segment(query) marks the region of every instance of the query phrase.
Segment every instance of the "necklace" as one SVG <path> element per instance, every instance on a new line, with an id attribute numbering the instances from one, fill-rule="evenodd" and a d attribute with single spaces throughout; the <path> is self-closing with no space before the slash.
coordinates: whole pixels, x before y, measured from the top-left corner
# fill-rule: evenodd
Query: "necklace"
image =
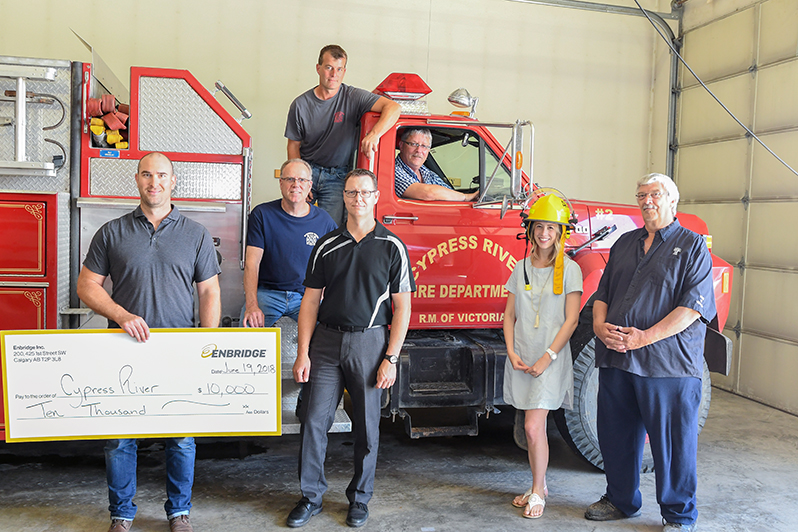
<path id="1" fill-rule="evenodd" d="M 535 313 L 534 328 L 539 328 L 539 312 L 542 302 L 542 293 L 550 278 L 553 272 L 554 268 L 552 266 L 546 279 L 543 283 L 538 294 L 539 298 L 538 306 L 539 307 L 535 308 L 534 301 L 534 271 L 535 269 L 533 265 L 533 274 L 530 280 L 530 286 L 526 288 L 532 292 L 531 297 L 531 303 L 532 309 Z M 530 256 L 530 264 L 532 264 L 532 259 Z M 526 261 L 523 266 L 526 268 Z"/>

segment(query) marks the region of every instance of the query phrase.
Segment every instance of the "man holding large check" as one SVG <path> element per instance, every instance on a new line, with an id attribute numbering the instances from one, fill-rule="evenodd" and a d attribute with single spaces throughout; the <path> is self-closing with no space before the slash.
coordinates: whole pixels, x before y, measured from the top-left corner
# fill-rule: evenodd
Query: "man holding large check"
<path id="1" fill-rule="evenodd" d="M 199 297 L 200 327 L 218 327 L 221 312 L 218 276 L 220 272 L 210 234 L 203 226 L 182 216 L 170 200 L 177 181 L 171 161 L 163 154 L 153 152 L 140 159 L 135 179 L 142 201 L 134 211 L 107 223 L 94 236 L 78 280 L 77 293 L 88 307 L 109 320 L 109 327 L 122 329 L 141 343 L 149 338 L 151 328 L 185 328 L 194 326 L 194 283 Z M 108 440 L 105 450 L 111 521 L 109 532 L 127 532 L 137 511 L 133 500 L 136 490 L 136 462 L 137 444 L 135 439 Z M 195 456 L 194 438 L 188 437 L 166 439 L 167 501 L 164 505 L 172 532 L 193 532 L 188 516 L 191 506 Z M 102 286 L 108 275 L 113 282 L 113 293 L 109 296 Z"/>

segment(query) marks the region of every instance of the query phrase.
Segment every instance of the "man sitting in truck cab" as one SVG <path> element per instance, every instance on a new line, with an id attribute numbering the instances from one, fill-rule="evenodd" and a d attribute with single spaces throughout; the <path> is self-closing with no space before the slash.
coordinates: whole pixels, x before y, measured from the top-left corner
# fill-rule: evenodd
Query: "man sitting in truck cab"
<path id="1" fill-rule="evenodd" d="M 473 193 L 465 193 L 454 190 L 451 185 L 431 170 L 424 166 L 431 147 L 432 135 L 429 129 L 422 128 L 406 129 L 402 136 L 398 154 L 395 163 L 395 191 L 397 196 L 409 199 L 455 201 L 475 201 L 479 194 L 479 190 Z"/>

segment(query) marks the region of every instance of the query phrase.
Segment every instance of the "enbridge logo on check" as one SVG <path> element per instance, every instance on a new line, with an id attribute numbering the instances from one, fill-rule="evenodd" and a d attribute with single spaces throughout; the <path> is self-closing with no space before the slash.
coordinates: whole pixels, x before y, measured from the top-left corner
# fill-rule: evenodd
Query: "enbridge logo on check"
<path id="1" fill-rule="evenodd" d="M 268 349 L 219 349 L 217 344 L 208 344 L 202 348 L 201 353 L 202 358 L 216 358 L 220 357 L 225 358 L 267 358 Z"/>

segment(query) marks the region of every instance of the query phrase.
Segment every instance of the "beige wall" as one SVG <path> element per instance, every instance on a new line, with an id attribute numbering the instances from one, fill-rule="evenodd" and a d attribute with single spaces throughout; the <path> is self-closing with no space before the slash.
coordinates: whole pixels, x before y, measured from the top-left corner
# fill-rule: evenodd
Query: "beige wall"
<path id="1" fill-rule="evenodd" d="M 346 82 L 371 90 L 391 71 L 418 72 L 435 91 L 428 97 L 431 111 L 447 113 L 452 109 L 445 97 L 461 85 L 480 98 L 478 117 L 493 121 L 533 120 L 537 130 L 535 177 L 540 184 L 559 186 L 568 196 L 629 203 L 635 178 L 649 171 L 664 171 L 667 80 L 667 56 L 645 19 L 492 0 L 406 0 L 402 2 L 373 0 L 299 1 L 249 0 L 222 2 L 206 0 L 141 0 L 125 2 L 62 0 L 0 0 L 0 54 L 90 61 L 90 55 L 70 31 L 70 27 L 91 43 L 122 81 L 128 80 L 130 65 L 189 69 L 207 88 L 220 78 L 255 115 L 243 124 L 253 137 L 255 158 L 253 192 L 255 203 L 274 198 L 279 194 L 272 172 L 285 158 L 284 120 L 292 98 L 317 83 L 314 67 L 319 48 L 333 41 L 342 45 L 350 55 Z M 656 9 L 655 0 L 646 0 L 645 7 Z"/>
<path id="2" fill-rule="evenodd" d="M 795 321 L 798 309 L 798 239 L 791 223 L 798 215 L 798 177 L 754 141 L 710 98 L 689 73 L 683 80 L 678 139 L 680 147 L 676 175 L 683 196 L 682 210 L 702 215 L 714 234 L 715 252 L 732 264 L 745 266 L 736 268 L 731 309 L 726 334 L 735 340 L 733 371 L 729 377 L 713 379 L 714 384 L 791 412 L 798 413 L 798 338 Z M 737 117 L 793 168 L 798 168 L 798 100 L 795 89 L 798 79 L 798 0 L 784 0 L 708 2 L 691 0 L 685 6 L 684 56 L 696 72 Z"/>

